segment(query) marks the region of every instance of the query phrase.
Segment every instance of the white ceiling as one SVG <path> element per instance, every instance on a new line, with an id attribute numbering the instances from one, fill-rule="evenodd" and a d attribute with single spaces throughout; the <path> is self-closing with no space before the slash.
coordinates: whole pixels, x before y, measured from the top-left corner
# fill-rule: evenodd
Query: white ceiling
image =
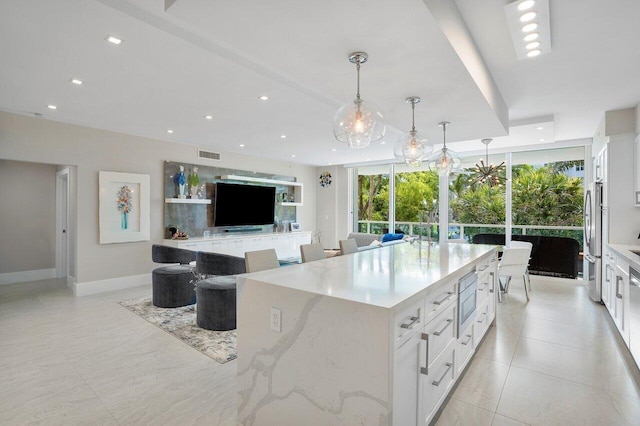
<path id="1" fill-rule="evenodd" d="M 438 121 L 452 121 L 447 136 L 454 150 L 474 152 L 483 148 L 479 138 L 494 137 L 493 149 L 591 137 L 604 111 L 634 106 L 640 99 L 640 88 L 636 77 L 640 64 L 640 32 L 636 29 L 640 14 L 640 2 L 629 0 L 550 0 L 552 53 L 526 61 L 517 61 L 503 10 L 505 0 L 456 0 L 463 26 L 443 17 L 436 0 L 336 0 L 314 1 L 274 0 L 104 0 L 3 0 L 0 4 L 0 109 L 26 114 L 43 113 L 45 118 L 164 140 L 196 145 L 212 150 L 236 152 L 311 165 L 341 164 L 392 159 L 393 141 L 410 127 L 410 109 L 403 99 L 417 95 L 424 100 L 416 108 L 416 127 L 436 144 L 443 140 Z M 362 98 L 375 103 L 384 111 L 389 128 L 384 144 L 378 143 L 364 150 L 352 150 L 332 139 L 331 120 L 338 107 L 355 96 L 355 68 L 346 58 L 354 50 L 368 51 L 370 60 L 362 66 Z M 511 122 L 527 123 L 509 130 L 499 105 L 508 107 Z M 108 33 L 126 40 L 118 47 L 103 41 Z M 459 46 L 467 28 L 473 39 L 466 40 L 466 51 Z M 69 83 L 71 77 L 86 81 L 81 87 Z M 271 97 L 267 102 L 256 99 L 263 93 Z M 58 105 L 57 111 L 47 110 L 48 103 Z M 462 39 L 451 35 L 462 28 Z M 475 47 L 480 54 L 472 61 Z M 211 113 L 213 121 L 202 118 Z"/>

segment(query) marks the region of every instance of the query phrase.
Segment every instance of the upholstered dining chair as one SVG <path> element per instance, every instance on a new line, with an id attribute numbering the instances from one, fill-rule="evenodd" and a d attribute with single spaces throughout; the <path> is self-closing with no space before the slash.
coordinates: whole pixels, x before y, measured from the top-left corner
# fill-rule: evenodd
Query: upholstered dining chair
<path id="1" fill-rule="evenodd" d="M 523 280 L 525 293 L 527 301 L 529 301 L 529 297 L 527 287 L 527 267 L 531 253 L 531 248 L 519 247 L 505 247 L 502 256 L 498 265 L 498 277 L 507 277 L 504 286 L 504 292 L 508 294 L 509 285 L 512 277 L 522 276 Z"/>
<path id="2" fill-rule="evenodd" d="M 533 243 L 524 241 L 516 241 L 512 240 L 509 244 L 508 247 L 517 248 L 527 248 L 531 249 L 532 252 L 533 250 Z M 531 291 L 531 286 L 529 272 L 528 268 L 529 266 L 527 261 L 527 268 L 525 273 L 527 278 L 528 286 L 529 291 Z"/>
<path id="3" fill-rule="evenodd" d="M 359 252 L 358 251 L 358 247 L 356 242 L 355 239 L 348 239 L 344 240 L 340 240 L 339 243 L 340 248 L 342 256 L 343 255 L 350 254 Z"/>
<path id="4" fill-rule="evenodd" d="M 265 249 L 267 250 L 262 250 L 247 252 L 245 254 L 245 261 L 246 271 L 249 273 L 278 268 L 280 266 L 275 249 Z"/>
<path id="5" fill-rule="evenodd" d="M 301 245 L 300 247 L 302 262 L 304 263 L 319 260 L 326 259 L 326 255 L 321 244 L 319 243 L 315 243 L 313 244 L 309 244 Z"/>

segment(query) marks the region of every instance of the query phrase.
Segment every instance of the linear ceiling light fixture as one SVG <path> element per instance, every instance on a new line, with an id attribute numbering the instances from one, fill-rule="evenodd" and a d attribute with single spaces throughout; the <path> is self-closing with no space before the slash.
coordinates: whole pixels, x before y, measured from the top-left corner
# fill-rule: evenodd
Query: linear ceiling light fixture
<path id="1" fill-rule="evenodd" d="M 418 167 L 425 157 L 430 158 L 432 147 L 427 145 L 427 139 L 416 131 L 415 124 L 415 105 L 421 101 L 421 98 L 413 96 L 406 99 L 407 103 L 411 104 L 412 112 L 412 124 L 411 131 L 398 138 L 394 146 L 394 154 L 397 159 L 404 160 L 409 167 Z"/>
<path id="2" fill-rule="evenodd" d="M 367 148 L 371 142 L 375 142 L 380 140 L 385 136 L 386 126 L 383 115 L 377 106 L 371 102 L 365 101 L 360 97 L 360 66 L 368 60 L 368 55 L 364 52 L 353 52 L 348 57 L 349 61 L 356 65 L 357 75 L 357 89 L 356 98 L 352 101 L 342 106 L 336 113 L 333 119 L 333 130 L 335 138 L 341 142 L 345 142 L 352 148 Z"/>
<path id="3" fill-rule="evenodd" d="M 488 146 L 492 139 L 482 139 L 482 143 L 485 144 L 486 153 L 485 155 L 485 159 L 480 158 L 479 163 L 475 163 L 475 176 L 471 183 L 474 184 L 485 184 L 492 186 L 501 187 L 506 180 L 505 174 L 505 165 L 504 161 L 496 166 L 488 161 Z"/>
<path id="4" fill-rule="evenodd" d="M 551 52 L 551 46 L 549 6 L 549 0 L 518 0 L 508 4 L 504 8 L 514 47 L 519 60 L 536 57 Z"/>
<path id="5" fill-rule="evenodd" d="M 444 176 L 456 171 L 460 168 L 460 159 L 458 154 L 446 147 L 446 129 L 451 123 L 444 121 L 438 124 L 443 128 L 443 148 L 439 151 L 434 152 L 429 162 L 429 170 L 436 171 L 439 175 Z"/>

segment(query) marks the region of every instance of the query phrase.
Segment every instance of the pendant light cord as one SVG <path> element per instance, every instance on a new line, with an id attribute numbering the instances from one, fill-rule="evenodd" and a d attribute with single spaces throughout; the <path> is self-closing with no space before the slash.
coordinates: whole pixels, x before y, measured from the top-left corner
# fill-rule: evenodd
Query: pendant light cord
<path id="1" fill-rule="evenodd" d="M 412 103 L 412 128 L 411 132 L 414 133 L 416 132 L 415 127 L 415 100 L 412 100 L 411 105 Z"/>
<path id="2" fill-rule="evenodd" d="M 357 73 L 357 94 L 356 98 L 359 102 L 360 98 L 360 63 L 359 59 L 356 63 Z"/>

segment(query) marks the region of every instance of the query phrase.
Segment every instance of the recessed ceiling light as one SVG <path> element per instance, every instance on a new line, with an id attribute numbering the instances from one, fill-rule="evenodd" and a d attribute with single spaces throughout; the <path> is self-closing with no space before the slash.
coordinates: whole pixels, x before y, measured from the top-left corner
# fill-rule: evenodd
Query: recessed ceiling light
<path id="1" fill-rule="evenodd" d="M 281 137 L 279 138 L 285 139 L 287 136 L 285 134 L 283 134 L 279 136 Z"/>
<path id="2" fill-rule="evenodd" d="M 238 146 L 242 147 L 245 147 L 245 144 L 241 144 Z"/>
<path id="3" fill-rule="evenodd" d="M 541 54 L 541 50 L 539 49 L 536 49 L 529 51 L 527 54 L 528 57 L 535 57 Z"/>
<path id="4" fill-rule="evenodd" d="M 383 145 L 386 144 L 386 141 L 383 141 L 379 144 Z"/>
<path id="5" fill-rule="evenodd" d="M 212 120 L 213 118 L 214 117 L 210 115 L 206 115 L 203 117 L 207 120 Z"/>
<path id="6" fill-rule="evenodd" d="M 294 158 L 297 156 L 294 154 L 292 154 L 291 157 Z"/>
<path id="7" fill-rule="evenodd" d="M 175 132 L 173 130 L 169 129 L 167 131 L 168 134 L 172 134 Z"/>
<path id="8" fill-rule="evenodd" d="M 523 11 L 531 8 L 535 4 L 535 0 L 524 0 L 517 6 L 518 10 Z"/>
<path id="9" fill-rule="evenodd" d="M 78 79 L 73 78 L 73 79 L 68 80 L 73 84 L 78 85 L 82 85 L 83 83 L 84 82 Z"/>
<path id="10" fill-rule="evenodd" d="M 269 100 L 269 96 L 263 95 L 259 97 L 259 99 L 264 101 Z"/>
<path id="11" fill-rule="evenodd" d="M 536 130 L 542 130 L 545 128 L 543 127 L 537 127 Z"/>
<path id="12" fill-rule="evenodd" d="M 333 147 L 332 152 L 336 152 L 337 150 L 338 149 L 334 148 Z"/>
<path id="13" fill-rule="evenodd" d="M 372 161 L 370 160 L 372 159 L 368 158 L 364 161 Z"/>
<path id="14" fill-rule="evenodd" d="M 544 142 L 545 140 L 546 139 L 542 138 L 538 140 L 541 142 Z"/>
<path id="15" fill-rule="evenodd" d="M 48 108 L 52 110 L 56 110 L 58 108 L 56 107 L 58 106 L 54 105 L 51 104 L 47 106 Z"/>
<path id="16" fill-rule="evenodd" d="M 116 37 L 111 35 L 107 35 L 105 38 L 105 40 L 113 44 L 118 45 L 122 43 L 122 39 Z"/>
<path id="17" fill-rule="evenodd" d="M 533 32 L 535 33 L 530 33 L 524 36 L 524 41 L 527 42 L 533 41 L 538 39 L 540 35 L 538 32 Z"/>
<path id="18" fill-rule="evenodd" d="M 537 15 L 537 13 L 533 11 L 529 11 L 531 12 L 527 12 L 520 16 L 520 22 L 528 22 L 534 19 Z"/>
<path id="19" fill-rule="evenodd" d="M 525 48 L 528 50 L 530 50 L 535 49 L 540 47 L 541 43 L 537 41 L 536 41 L 526 44 Z"/>
<path id="20" fill-rule="evenodd" d="M 531 23 L 524 25 L 522 28 L 522 32 L 523 32 L 527 33 L 535 30 L 538 28 L 538 24 L 536 23 Z"/>
<path id="21" fill-rule="evenodd" d="M 332 164 L 333 163 L 329 163 L 327 164 L 331 166 Z"/>

